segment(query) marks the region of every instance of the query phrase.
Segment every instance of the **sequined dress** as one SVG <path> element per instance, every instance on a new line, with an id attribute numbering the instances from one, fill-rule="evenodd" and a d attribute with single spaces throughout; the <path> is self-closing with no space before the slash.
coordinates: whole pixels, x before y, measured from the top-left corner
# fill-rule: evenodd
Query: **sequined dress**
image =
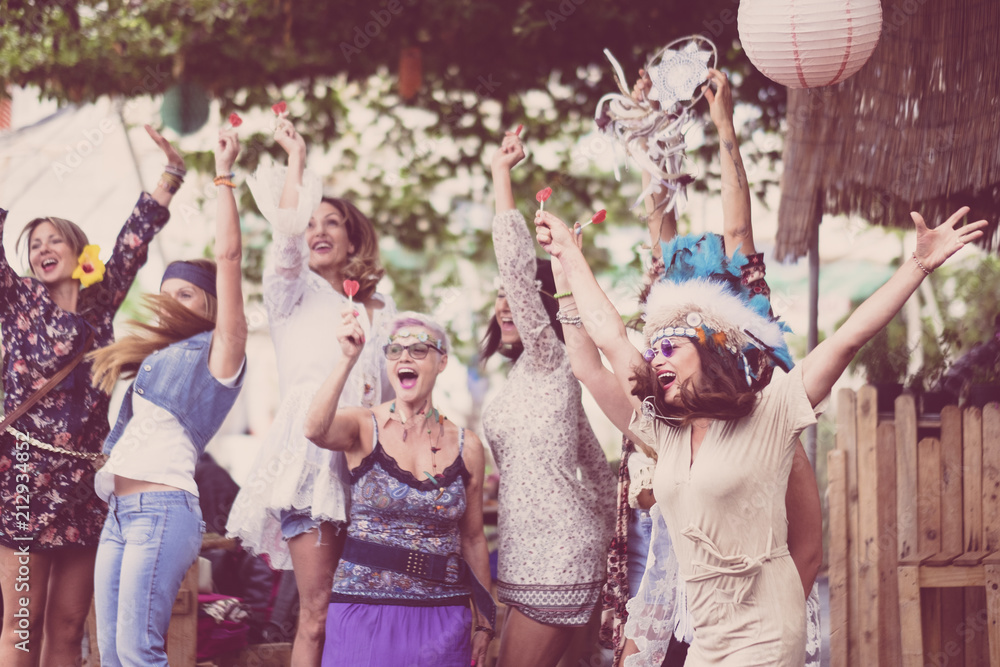
<path id="1" fill-rule="evenodd" d="M 113 320 L 136 275 L 146 261 L 149 242 L 168 220 L 170 211 L 143 192 L 119 234 L 106 266 L 103 280 L 81 291 L 77 312 L 69 312 L 57 306 L 42 283 L 33 277 L 20 277 L 7 262 L 6 254 L 0 244 L 0 323 L 3 339 L 4 412 L 11 412 L 78 353 L 92 330 L 95 335 L 92 350 L 113 343 Z M 12 549 L 28 543 L 33 551 L 73 546 L 97 547 L 108 506 L 95 495 L 93 480 L 95 471 L 91 461 L 30 447 L 19 449 L 11 433 L 0 433 L 0 498 L 2 502 L 0 544 Z M 15 423 L 13 427 L 41 442 L 74 451 L 99 452 L 110 428 L 108 420 L 109 396 L 90 384 L 91 362 L 84 359 L 73 371 Z M 8 212 L 0 209 L 0 236 Z"/>
<path id="2" fill-rule="evenodd" d="M 499 540 L 497 596 L 501 602 L 514 605 L 528 617 L 542 623 L 565 626 L 584 625 L 599 602 L 614 519 L 616 480 L 581 405 L 581 388 L 572 371 L 565 347 L 558 339 L 542 303 L 543 295 L 535 288 L 535 246 L 521 214 L 515 210 L 496 215 L 493 227 L 495 252 L 506 295 L 525 350 L 511 368 L 501 392 L 483 409 L 483 429 L 500 471 L 498 528 Z"/>

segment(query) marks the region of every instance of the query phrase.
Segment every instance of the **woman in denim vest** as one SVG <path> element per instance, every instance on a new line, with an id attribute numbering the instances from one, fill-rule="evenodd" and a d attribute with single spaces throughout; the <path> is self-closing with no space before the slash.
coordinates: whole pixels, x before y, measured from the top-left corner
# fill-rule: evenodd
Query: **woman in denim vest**
<path id="1" fill-rule="evenodd" d="M 168 666 L 164 636 L 169 624 L 171 609 L 185 573 L 198 557 L 203 526 L 194 474 L 196 462 L 230 410 L 242 386 L 247 331 L 241 287 L 241 234 L 230 172 L 240 148 L 234 131 L 223 131 L 216 147 L 218 201 L 215 264 L 206 260 L 171 263 L 164 274 L 160 295 L 147 298 L 157 317 L 156 323 L 139 325 L 146 335 L 134 334 L 95 353 L 94 382 L 107 390 L 124 373 L 136 376 L 126 394 L 116 423 L 105 442 L 104 453 L 110 457 L 95 477 L 96 492 L 108 502 L 109 510 L 98 548 L 95 581 L 95 596 L 101 665 Z"/>

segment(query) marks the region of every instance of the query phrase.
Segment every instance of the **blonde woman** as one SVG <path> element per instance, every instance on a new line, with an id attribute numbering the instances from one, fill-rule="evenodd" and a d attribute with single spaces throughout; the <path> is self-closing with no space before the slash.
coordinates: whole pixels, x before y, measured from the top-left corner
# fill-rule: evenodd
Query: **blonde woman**
<path id="1" fill-rule="evenodd" d="M 145 334 L 134 334 L 93 354 L 95 383 L 108 392 L 123 373 L 135 375 L 103 451 L 110 456 L 95 478 L 96 491 L 110 505 L 97 554 L 95 582 L 98 640 L 102 666 L 167 666 L 165 638 L 173 604 L 186 571 L 197 558 L 204 529 L 194 475 L 197 460 L 222 423 L 240 392 L 244 373 L 247 327 L 243 309 L 241 263 L 242 255 L 239 219 L 231 182 L 225 175 L 217 178 L 218 201 L 215 263 L 203 260 L 170 263 L 163 275 L 160 296 L 150 297 L 158 321 L 141 327 Z M 234 131 L 221 132 L 216 150 L 216 173 L 229 175 L 240 148 Z"/>

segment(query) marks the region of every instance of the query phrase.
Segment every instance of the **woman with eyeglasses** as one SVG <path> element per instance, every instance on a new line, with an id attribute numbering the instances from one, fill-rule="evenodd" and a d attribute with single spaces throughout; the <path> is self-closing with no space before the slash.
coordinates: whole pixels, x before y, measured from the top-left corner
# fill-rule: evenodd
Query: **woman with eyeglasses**
<path id="1" fill-rule="evenodd" d="M 449 420 L 433 406 L 432 393 L 438 377 L 447 365 L 449 346 L 445 329 L 428 317 L 414 312 L 400 313 L 388 328 L 389 340 L 383 349 L 396 399 L 372 408 L 340 407 L 341 393 L 367 339 L 354 309 L 347 308 L 336 334 L 342 354 L 313 400 L 304 422 L 303 433 L 319 447 L 344 453 L 353 490 L 346 544 L 334 577 L 327 616 L 323 667 L 374 667 L 405 664 L 459 667 L 481 664 L 492 636 L 495 610 L 488 590 L 490 575 L 482 518 L 483 448 L 477 436 Z"/>
<path id="2" fill-rule="evenodd" d="M 493 223 L 493 239 L 502 285 L 481 351 L 483 361 L 498 350 L 514 362 L 501 391 L 483 410 L 483 428 L 500 471 L 498 529 L 499 537 L 497 596 L 508 605 L 497 663 L 502 667 L 555 666 L 566 649 L 575 628 L 588 622 L 599 605 L 614 517 L 615 478 L 581 405 L 581 388 L 573 373 L 557 314 L 552 272 L 548 261 L 536 259 L 534 244 L 524 219 L 514 204 L 509 170 L 525 157 L 516 134 L 509 132 L 492 159 L 497 214 Z"/>
<path id="3" fill-rule="evenodd" d="M 315 447 L 302 433 L 302 425 L 313 394 L 341 358 L 341 349 L 329 340 L 344 305 L 352 304 L 370 341 L 361 350 L 341 394 L 342 405 L 373 407 L 391 395 L 379 334 L 396 312 L 392 299 L 376 291 L 384 270 L 380 264 L 377 236 L 372 222 L 347 199 L 322 197 L 320 178 L 305 168 L 306 143 L 288 118 L 280 117 L 273 137 L 288 154 L 287 170 L 264 162 L 247 182 L 262 213 L 272 226 L 271 258 L 264 276 L 264 299 L 277 359 L 281 404 L 249 476 L 235 500 L 227 524 L 227 536 L 239 538 L 249 552 L 267 555 L 273 569 L 293 569 L 299 596 L 299 611 L 291 661 L 297 667 L 319 665 L 330 585 L 343 543 L 350 493 L 343 454 Z"/>

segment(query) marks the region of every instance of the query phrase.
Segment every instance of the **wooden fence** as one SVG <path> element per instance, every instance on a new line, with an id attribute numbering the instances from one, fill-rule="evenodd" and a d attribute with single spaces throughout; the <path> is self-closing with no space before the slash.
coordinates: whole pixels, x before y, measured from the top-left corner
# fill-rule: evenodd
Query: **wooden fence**
<path id="1" fill-rule="evenodd" d="M 831 667 L 866 666 L 1000 667 L 1000 404 L 992 403 L 982 409 L 947 406 L 937 419 L 919 419 L 912 395 L 898 397 L 893 415 L 878 415 L 875 389 L 867 385 L 857 392 L 842 389 L 837 400 L 837 448 L 828 454 Z"/>

